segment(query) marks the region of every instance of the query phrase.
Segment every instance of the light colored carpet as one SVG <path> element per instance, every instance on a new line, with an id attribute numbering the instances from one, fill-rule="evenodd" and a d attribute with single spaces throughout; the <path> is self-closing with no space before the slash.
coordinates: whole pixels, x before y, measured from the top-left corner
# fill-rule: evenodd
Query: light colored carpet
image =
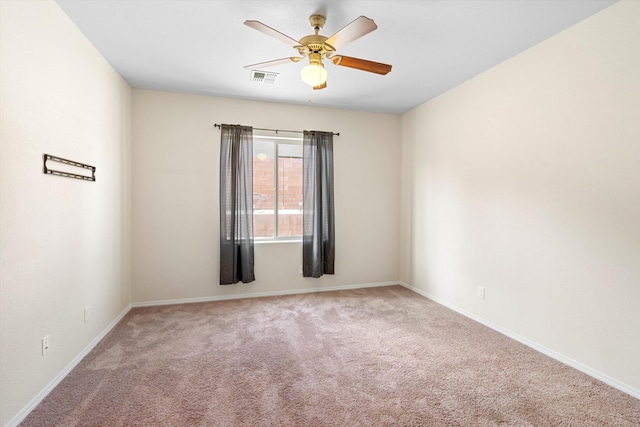
<path id="1" fill-rule="evenodd" d="M 112 331 L 23 422 L 23 426 L 555 426 L 640 426 L 640 401 L 414 293 L 399 286 L 344 291 L 133 309 Z"/>

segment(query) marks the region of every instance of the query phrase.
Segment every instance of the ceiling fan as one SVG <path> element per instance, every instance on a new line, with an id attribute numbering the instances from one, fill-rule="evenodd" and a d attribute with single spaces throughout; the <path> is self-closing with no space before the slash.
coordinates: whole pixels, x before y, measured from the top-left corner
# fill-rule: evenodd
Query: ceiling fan
<path id="1" fill-rule="evenodd" d="M 364 16 L 359 17 L 338 31 L 330 37 L 326 37 L 319 34 L 326 21 L 325 17 L 321 15 L 313 15 L 309 17 L 309 22 L 315 34 L 304 36 L 298 41 L 258 21 L 248 20 L 243 23 L 247 26 L 275 38 L 289 45 L 298 51 L 299 56 L 283 58 L 245 66 L 244 69 L 258 69 L 292 62 L 296 63 L 308 57 L 310 62 L 301 71 L 301 77 L 303 81 L 311 86 L 316 90 L 326 88 L 327 72 L 324 67 L 323 59 L 330 60 L 333 64 L 384 75 L 391 71 L 391 65 L 335 54 L 336 50 L 357 39 L 375 30 L 377 26 L 373 20 Z"/>

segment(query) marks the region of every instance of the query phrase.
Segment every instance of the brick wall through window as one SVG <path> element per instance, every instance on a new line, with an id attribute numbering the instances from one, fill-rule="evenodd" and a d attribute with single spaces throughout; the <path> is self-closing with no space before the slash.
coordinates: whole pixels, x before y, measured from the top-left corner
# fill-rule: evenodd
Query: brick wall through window
<path id="1" fill-rule="evenodd" d="M 302 157 L 278 157 L 278 237 L 291 236 L 302 236 Z M 255 153 L 253 165 L 253 179 L 254 193 L 253 197 L 254 209 L 254 236 L 258 238 L 265 237 L 270 238 L 274 237 L 274 205 L 275 201 L 274 182 L 274 158 L 263 153 Z"/>

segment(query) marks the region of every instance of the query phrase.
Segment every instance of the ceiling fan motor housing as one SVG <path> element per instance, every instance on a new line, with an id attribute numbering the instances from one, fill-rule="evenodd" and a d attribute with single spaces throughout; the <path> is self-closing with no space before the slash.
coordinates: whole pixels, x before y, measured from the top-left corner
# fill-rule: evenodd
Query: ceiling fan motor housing
<path id="1" fill-rule="evenodd" d="M 310 35 L 301 38 L 300 40 L 301 48 L 304 52 L 309 53 L 319 53 L 323 54 L 331 52 L 335 50 L 332 46 L 324 42 L 329 38 L 321 35 Z"/>
<path id="2" fill-rule="evenodd" d="M 318 53 L 322 57 L 336 50 L 334 47 L 326 43 L 327 37 L 319 34 L 320 29 L 322 29 L 326 21 L 325 17 L 321 15 L 313 15 L 309 17 L 309 22 L 315 33 L 315 34 L 302 37 L 299 41 L 301 45 L 299 49 L 300 53 L 309 55 L 313 53 Z"/>

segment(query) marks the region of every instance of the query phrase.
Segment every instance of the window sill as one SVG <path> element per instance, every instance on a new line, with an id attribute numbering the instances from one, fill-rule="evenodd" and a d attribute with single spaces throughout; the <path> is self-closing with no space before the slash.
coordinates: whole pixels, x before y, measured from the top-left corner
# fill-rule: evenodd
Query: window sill
<path id="1" fill-rule="evenodd" d="M 302 243 L 302 239 L 290 240 L 260 240 L 254 239 L 254 244 L 258 245 L 269 244 L 274 244 L 293 243 Z"/>

